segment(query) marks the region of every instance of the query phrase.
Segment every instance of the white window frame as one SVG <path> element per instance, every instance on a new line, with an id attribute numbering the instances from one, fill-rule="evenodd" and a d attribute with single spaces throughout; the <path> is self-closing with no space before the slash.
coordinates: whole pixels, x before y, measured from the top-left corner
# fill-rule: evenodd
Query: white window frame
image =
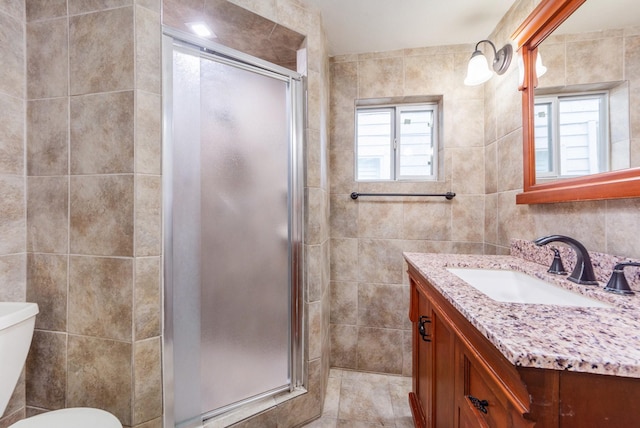
<path id="1" fill-rule="evenodd" d="M 393 104 L 370 106 L 356 106 L 355 117 L 355 144 L 354 175 L 355 181 L 360 182 L 387 182 L 410 181 L 436 181 L 438 176 L 439 142 L 439 111 L 437 102 L 423 102 L 425 103 L 403 104 Z M 390 160 L 390 167 L 391 171 L 389 179 L 362 179 L 358 178 L 358 166 L 359 154 L 358 150 L 359 146 L 358 141 L 358 120 L 360 112 L 382 112 L 380 111 L 390 112 L 392 119 L 390 127 L 390 139 L 389 144 Z M 432 112 L 431 135 L 431 140 L 433 153 L 432 158 L 432 166 L 430 175 L 400 175 L 401 168 L 400 167 L 402 144 L 400 132 L 401 126 L 400 122 L 402 113 L 410 111 L 423 111 L 428 110 Z"/>
<path id="2" fill-rule="evenodd" d="M 560 132 L 559 117 L 560 113 L 560 109 L 559 105 L 562 100 L 574 100 L 584 98 L 593 98 L 597 97 L 601 99 L 602 103 L 600 111 L 600 119 L 599 138 L 601 142 L 598 148 L 599 152 L 598 157 L 601 171 L 610 171 L 610 158 L 611 144 L 609 136 L 609 91 L 594 91 L 587 92 L 552 94 L 535 97 L 534 105 L 547 104 L 551 105 L 551 131 L 550 129 L 552 165 L 551 170 L 546 172 L 536 171 L 536 176 L 542 178 L 565 178 L 576 177 L 573 175 L 561 175 Z"/>

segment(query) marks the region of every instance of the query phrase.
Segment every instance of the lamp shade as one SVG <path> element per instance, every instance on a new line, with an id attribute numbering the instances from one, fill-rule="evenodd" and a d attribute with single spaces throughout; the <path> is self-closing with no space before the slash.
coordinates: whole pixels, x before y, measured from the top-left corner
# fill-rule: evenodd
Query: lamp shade
<path id="1" fill-rule="evenodd" d="M 536 62 L 536 75 L 538 78 L 545 74 L 547 71 L 547 67 L 545 67 L 542 63 L 540 52 L 537 53 Z"/>
<path id="2" fill-rule="evenodd" d="M 477 50 L 471 55 L 468 65 L 467 75 L 463 83 L 468 86 L 472 86 L 481 84 L 489 80 L 493 74 L 488 65 L 488 61 L 481 51 Z"/>

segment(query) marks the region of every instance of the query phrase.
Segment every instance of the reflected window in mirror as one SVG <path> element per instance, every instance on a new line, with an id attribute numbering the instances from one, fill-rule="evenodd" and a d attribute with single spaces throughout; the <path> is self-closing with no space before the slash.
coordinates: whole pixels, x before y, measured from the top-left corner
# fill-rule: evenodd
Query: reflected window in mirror
<path id="1" fill-rule="evenodd" d="M 603 172 L 610 170 L 610 150 L 608 126 L 608 92 L 583 94 L 536 96 L 534 108 L 536 174 L 538 178 L 555 178 L 574 177 Z"/>

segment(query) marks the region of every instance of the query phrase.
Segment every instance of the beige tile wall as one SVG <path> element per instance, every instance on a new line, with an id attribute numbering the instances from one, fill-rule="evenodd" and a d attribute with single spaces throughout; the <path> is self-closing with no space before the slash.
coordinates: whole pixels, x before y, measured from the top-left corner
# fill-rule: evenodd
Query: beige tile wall
<path id="1" fill-rule="evenodd" d="M 161 249 L 161 188 L 160 1 L 83 2 L 28 0 L 24 2 L 26 18 L 26 153 L 26 297 L 41 308 L 26 368 L 26 416 L 49 410 L 78 406 L 100 407 L 114 413 L 125 426 L 162 426 L 160 259 Z"/>
<path id="2" fill-rule="evenodd" d="M 330 219 L 331 256 L 331 366 L 368 371 L 411 375 L 410 325 L 407 315 L 409 300 L 408 284 L 404 276 L 403 251 L 483 253 L 484 236 L 484 95 L 482 87 L 464 87 L 462 83 L 472 46 L 460 45 L 334 57 L 331 66 Z M 354 107 L 356 99 L 408 96 L 442 96 L 442 152 L 441 178 L 436 182 L 396 183 L 359 183 L 354 180 Z M 458 195 L 451 201 L 433 198 L 363 198 L 353 201 L 349 196 L 352 191 L 376 192 L 439 193 L 452 190 Z"/>
<path id="3" fill-rule="evenodd" d="M 2 203 L 0 207 L 0 301 L 25 301 L 27 297 L 26 276 L 26 215 L 25 198 L 26 194 L 25 173 L 25 94 L 26 79 L 25 56 L 25 15 L 24 4 L 20 1 L 0 0 L 0 56 L 2 64 L 0 70 L 0 197 Z M 22 375 L 4 414 L 0 414 L 0 428 L 6 427 L 25 416 L 25 379 Z"/>

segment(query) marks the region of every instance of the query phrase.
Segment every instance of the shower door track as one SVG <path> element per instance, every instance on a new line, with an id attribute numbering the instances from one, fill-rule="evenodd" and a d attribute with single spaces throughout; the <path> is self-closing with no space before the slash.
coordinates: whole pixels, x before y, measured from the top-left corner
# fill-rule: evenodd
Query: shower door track
<path id="1" fill-rule="evenodd" d="M 175 46 L 199 50 L 202 57 L 288 82 L 290 86 L 289 106 L 290 130 L 289 183 L 291 191 L 289 212 L 290 220 L 291 265 L 289 270 L 290 280 L 290 385 L 274 389 L 246 399 L 199 415 L 202 422 L 238 408 L 273 396 L 279 393 L 292 392 L 303 385 L 304 374 L 303 353 L 304 345 L 303 322 L 303 233 L 304 206 L 303 201 L 303 161 L 306 79 L 299 73 L 241 52 L 175 29 L 163 26 L 162 60 L 164 77 L 162 82 L 163 126 L 163 188 L 171 189 L 170 179 L 172 171 L 172 165 L 170 156 L 172 132 L 172 84 L 171 75 L 173 50 Z M 173 329 L 173 294 L 171 281 L 166 280 L 172 273 L 171 252 L 172 246 L 172 234 L 169 226 L 171 219 L 171 199 L 163 190 L 164 232 L 163 248 L 164 306 L 163 376 L 164 426 L 175 426 L 174 408 Z"/>

